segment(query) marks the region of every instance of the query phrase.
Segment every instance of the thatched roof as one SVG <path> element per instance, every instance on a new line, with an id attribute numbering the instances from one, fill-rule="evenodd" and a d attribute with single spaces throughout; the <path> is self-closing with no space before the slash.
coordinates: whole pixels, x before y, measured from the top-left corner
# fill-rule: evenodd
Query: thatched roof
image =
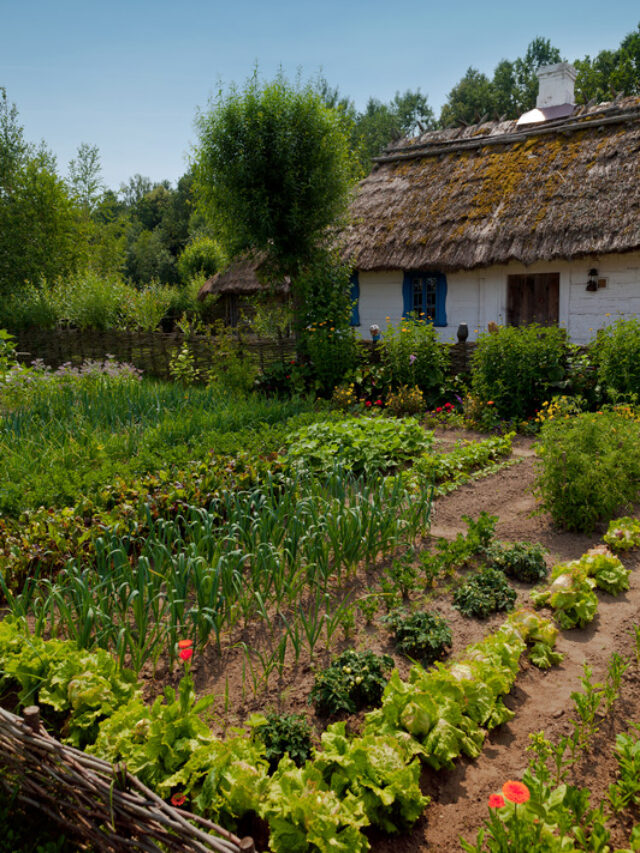
<path id="1" fill-rule="evenodd" d="M 260 273 L 266 259 L 264 254 L 241 257 L 235 261 L 225 270 L 217 273 L 206 281 L 198 293 L 198 300 L 202 301 L 208 294 L 219 294 L 232 293 L 242 295 L 254 295 L 258 293 L 288 293 L 290 288 L 290 282 L 288 277 L 278 284 L 268 284 L 262 278 Z"/>
<path id="2" fill-rule="evenodd" d="M 640 98 L 626 98 L 593 107 L 578 107 L 570 117 L 518 128 L 515 121 L 497 122 L 431 132 L 388 148 L 376 161 L 372 174 L 362 181 L 351 209 L 352 221 L 343 234 L 347 255 L 359 270 L 404 269 L 448 271 L 518 261 L 528 264 L 537 261 L 640 249 Z"/>

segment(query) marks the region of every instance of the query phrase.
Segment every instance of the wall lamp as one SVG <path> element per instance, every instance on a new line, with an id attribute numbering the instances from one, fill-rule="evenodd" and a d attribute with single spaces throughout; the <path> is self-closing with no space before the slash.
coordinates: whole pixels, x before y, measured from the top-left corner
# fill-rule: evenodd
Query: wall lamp
<path id="1" fill-rule="evenodd" d="M 585 289 L 590 292 L 594 292 L 598 290 L 598 271 L 595 267 L 589 270 L 588 281 Z"/>

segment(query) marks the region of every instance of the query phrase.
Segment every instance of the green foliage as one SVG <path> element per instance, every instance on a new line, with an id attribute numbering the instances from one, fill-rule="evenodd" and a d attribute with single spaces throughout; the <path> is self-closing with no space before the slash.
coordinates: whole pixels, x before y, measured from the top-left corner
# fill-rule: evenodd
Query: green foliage
<path id="1" fill-rule="evenodd" d="M 516 592 L 509 584 L 503 572 L 499 569 L 492 567 L 485 567 L 455 591 L 453 599 L 453 606 L 466 616 L 484 619 L 495 612 L 513 609 L 516 597 Z"/>
<path id="2" fill-rule="evenodd" d="M 551 386 L 562 379 L 564 374 L 563 362 L 565 355 L 565 331 L 557 327 L 543 327 L 532 324 L 524 327 L 501 327 L 494 333 L 487 332 L 480 335 L 472 360 L 472 393 L 485 404 L 491 401 L 500 417 L 521 420 L 533 414 L 548 397 Z"/>
<path id="3" fill-rule="evenodd" d="M 428 104 L 427 97 L 418 90 L 414 92 L 407 90 L 402 96 L 398 91 L 389 104 L 385 104 L 375 98 L 370 98 L 363 112 L 357 115 L 353 123 L 352 135 L 354 147 L 358 151 L 364 173 L 368 173 L 371 167 L 371 159 L 381 154 L 384 148 L 390 143 L 404 137 L 416 135 L 435 128 L 434 114 Z"/>
<path id="4" fill-rule="evenodd" d="M 389 374 L 392 387 L 397 390 L 401 386 L 417 386 L 423 393 L 427 406 L 431 407 L 441 397 L 449 362 L 448 347 L 440 343 L 437 331 L 428 318 L 424 320 L 417 316 L 412 315 L 402 320 L 396 328 L 391 324 L 387 326 L 381 345 L 382 360 Z"/>
<path id="5" fill-rule="evenodd" d="M 459 441 L 452 450 L 444 453 L 430 453 L 422 454 L 415 462 L 411 472 L 435 484 L 454 484 L 458 481 L 464 481 L 469 472 L 485 467 L 492 461 L 510 455 L 514 433 L 508 433 L 503 436 L 498 436 L 478 441 Z"/>
<path id="6" fill-rule="evenodd" d="M 621 319 L 599 331 L 591 348 L 591 354 L 597 370 L 598 382 L 609 397 L 614 400 L 623 397 L 634 400 L 640 397 L 640 322 L 635 318 Z"/>
<path id="7" fill-rule="evenodd" d="M 554 568 L 551 577 L 552 582 L 548 589 L 531 593 L 531 599 L 536 606 L 548 604 L 554 611 L 554 616 L 559 625 L 564 629 L 569 629 L 575 627 L 582 628 L 594 619 L 597 612 L 598 604 L 597 597 L 593 591 L 597 582 L 588 576 L 587 568 L 577 561 L 567 564 L 560 564 Z"/>
<path id="8" fill-rule="evenodd" d="M 215 224 L 225 249 L 231 258 L 249 249 L 267 252 L 272 265 L 287 274 L 296 271 L 302 261 L 311 257 L 314 247 L 322 240 L 325 230 L 345 209 L 354 167 L 343 122 L 340 113 L 328 107 L 310 85 L 291 85 L 281 73 L 273 82 L 261 83 L 257 70 L 241 89 L 232 86 L 227 93 L 221 92 L 208 111 L 197 117 L 199 139 L 196 152 L 196 185 L 201 198 Z"/>
<path id="9" fill-rule="evenodd" d="M 387 655 L 379 656 L 370 651 L 362 652 L 347 650 L 334 660 L 328 668 L 316 674 L 313 687 L 309 699 L 315 706 L 318 713 L 323 716 L 331 716 L 341 712 L 354 713 L 362 708 L 374 706 L 379 703 L 387 680 L 386 672 L 391 669 L 394 661 Z"/>
<path id="10" fill-rule="evenodd" d="M 636 502 L 640 483 L 640 455 L 638 451 L 640 436 L 640 423 L 615 410 L 603 410 L 598 412 L 579 414 L 572 418 L 546 421 L 542 426 L 536 451 L 541 460 L 536 485 L 536 492 L 541 508 L 550 513 L 555 523 L 564 529 L 590 532 L 598 520 L 610 520 L 619 510 Z"/>
<path id="11" fill-rule="evenodd" d="M 525 542 L 518 542 L 510 544 L 496 542 L 488 549 L 487 558 L 491 565 L 495 566 L 508 576 L 517 580 L 528 583 L 536 583 L 545 579 L 548 573 L 544 557 L 546 550 L 542 545 Z"/>
<path id="12" fill-rule="evenodd" d="M 432 435 L 424 431 L 417 421 L 410 419 L 395 421 L 357 417 L 348 417 L 338 421 L 313 424 L 289 435 L 287 441 L 286 458 L 294 468 L 325 472 L 331 471 L 337 463 L 355 475 L 385 472 L 413 459 L 417 455 L 431 447 Z"/>
<path id="13" fill-rule="evenodd" d="M 394 633 L 394 640 L 399 651 L 426 666 L 445 656 L 452 645 L 452 636 L 451 631 L 444 619 L 436 614 L 425 611 L 420 611 L 409 614 L 403 609 L 396 609 L 381 620 L 386 623 Z"/>
<path id="14" fill-rule="evenodd" d="M 256 714 L 252 716 L 249 722 L 253 737 L 263 744 L 265 757 L 269 764 L 270 772 L 274 771 L 283 756 L 287 754 L 296 767 L 300 767 L 310 758 L 312 749 L 311 728 L 303 714 L 284 714 L 270 713 L 266 715 Z"/>
<path id="15" fill-rule="evenodd" d="M 208 278 L 212 276 L 226 265 L 226 259 L 217 241 L 211 237 L 202 235 L 189 242 L 179 257 L 178 262 L 178 271 L 182 282 L 186 284 L 196 275 L 201 274 Z"/>
<path id="16" fill-rule="evenodd" d="M 350 793 L 363 803 L 366 815 L 370 823 L 388 833 L 396 833 L 411 826 L 423 812 L 430 799 L 422 795 L 420 788 L 420 768 L 418 759 L 411 760 L 411 751 L 406 742 L 396 738 L 371 735 L 353 739 L 346 737 L 344 721 L 329 726 L 321 737 L 322 746 L 316 753 L 314 764 L 322 774 L 324 780 L 341 800 Z"/>
<path id="17" fill-rule="evenodd" d="M 312 259 L 293 281 L 300 357 L 308 361 L 313 379 L 318 390 L 328 396 L 356 364 L 356 344 L 354 331 L 350 324 L 351 307 L 350 280 L 350 267 L 342 261 L 336 252 L 316 250 Z"/>
<path id="18" fill-rule="evenodd" d="M 615 93 L 621 92 L 627 95 L 636 95 L 640 93 L 640 23 L 637 28 L 625 36 L 616 50 L 604 49 L 592 58 L 588 55 L 582 60 L 576 60 L 575 65 L 578 73 L 576 80 L 576 99 L 578 103 L 586 103 L 590 101 L 600 102 L 610 100 Z"/>

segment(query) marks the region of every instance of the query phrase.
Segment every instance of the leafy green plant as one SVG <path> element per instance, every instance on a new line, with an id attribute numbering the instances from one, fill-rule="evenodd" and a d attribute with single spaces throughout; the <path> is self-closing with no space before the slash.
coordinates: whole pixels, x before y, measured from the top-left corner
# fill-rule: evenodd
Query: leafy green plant
<path id="1" fill-rule="evenodd" d="M 392 393 L 387 396 L 386 407 L 391 413 L 397 416 L 406 414 L 413 415 L 424 412 L 426 405 L 423 392 L 417 386 L 409 387 L 401 384 L 397 391 Z"/>
<path id="2" fill-rule="evenodd" d="M 288 436 L 286 458 L 293 467 L 302 467 L 316 471 L 331 471 L 337 463 L 354 474 L 371 473 L 389 470 L 408 461 L 431 447 L 433 434 L 425 432 L 416 420 L 408 419 L 399 422 L 387 420 L 350 417 L 339 421 L 314 424 Z"/>
<path id="3" fill-rule="evenodd" d="M 612 400 L 621 396 L 638 398 L 640 394 L 640 324 L 636 318 L 620 319 L 598 331 L 596 338 L 590 349 L 591 354 L 597 370 L 598 383 Z"/>
<path id="4" fill-rule="evenodd" d="M 314 704 L 318 713 L 323 716 L 330 716 L 341 712 L 354 713 L 362 708 L 378 705 L 387 680 L 387 673 L 394 663 L 388 655 L 379 656 L 370 651 L 360 652 L 353 650 L 346 650 L 335 659 L 328 668 L 316 674 L 309 701 Z"/>
<path id="5" fill-rule="evenodd" d="M 542 545 L 525 542 L 518 542 L 510 544 L 496 542 L 488 549 L 486 557 L 489 563 L 502 571 L 509 577 L 528 583 L 535 583 L 544 580 L 548 573 L 544 557 L 546 550 Z"/>
<path id="6" fill-rule="evenodd" d="M 374 616 L 378 611 L 380 606 L 379 595 L 374 589 L 369 589 L 366 595 L 357 600 L 357 606 L 364 618 L 367 625 L 372 624 Z"/>
<path id="7" fill-rule="evenodd" d="M 568 419 L 553 419 L 543 424 L 536 450 L 541 461 L 535 489 L 542 509 L 548 511 L 556 524 L 568 530 L 590 532 L 598 520 L 610 520 L 621 508 L 632 504 L 637 500 L 640 481 L 640 455 L 638 449 L 640 438 L 640 424 L 623 413 L 612 410 L 603 410 L 593 413 L 584 413 Z"/>
<path id="8" fill-rule="evenodd" d="M 566 565 L 560 564 L 553 569 L 551 576 L 551 584 L 546 590 L 532 591 L 531 596 L 533 603 L 537 606 L 549 605 L 554 611 L 554 616 L 560 626 L 565 629 L 576 627 L 583 627 L 594 619 L 597 612 L 598 602 L 597 597 L 593 591 L 596 584 L 594 580 L 588 576 L 586 568 L 575 563 Z"/>
<path id="9" fill-rule="evenodd" d="M 640 806 L 640 739 L 638 735 L 639 727 L 633 723 L 634 733 L 620 732 L 616 737 L 615 753 L 618 765 L 618 779 L 609 787 L 608 798 L 616 812 L 620 812 L 631 806 Z"/>
<path id="10" fill-rule="evenodd" d="M 472 394 L 485 404 L 491 403 L 500 418 L 522 420 L 535 412 L 543 401 L 548 398 L 550 388 L 564 377 L 564 361 L 566 354 L 566 334 L 563 329 L 554 326 L 544 327 L 532 324 L 527 326 L 517 327 L 513 326 L 499 327 L 497 331 L 484 333 L 479 336 L 472 360 Z"/>
<path id="11" fill-rule="evenodd" d="M 466 616 L 484 619 L 495 612 L 512 609 L 516 599 L 516 591 L 511 587 L 502 571 L 493 567 L 485 567 L 455 591 L 453 599 L 453 606 Z"/>
<path id="12" fill-rule="evenodd" d="M 265 751 L 265 757 L 269 764 L 269 768 L 271 773 L 275 770 L 283 755 L 288 755 L 291 760 L 297 767 L 301 767 L 310 757 L 312 748 L 311 733 L 311 728 L 303 714 L 285 714 L 269 713 L 265 715 L 255 714 L 248 720 L 252 730 L 252 736 L 263 744 Z"/>
<path id="13" fill-rule="evenodd" d="M 387 570 L 387 574 L 390 580 L 393 584 L 400 592 L 404 600 L 407 600 L 410 594 L 415 588 L 418 574 L 418 570 L 414 565 L 415 553 L 413 548 L 409 548 L 400 558 L 394 558 L 391 565 Z"/>
<path id="14" fill-rule="evenodd" d="M 381 345 L 382 360 L 389 374 L 392 387 L 399 390 L 402 386 L 417 387 L 422 393 L 427 406 L 430 407 L 439 401 L 444 391 L 445 379 L 449 364 L 449 354 L 446 346 L 440 342 L 437 331 L 430 321 L 415 315 L 403 319 L 397 326 L 388 323 Z"/>
<path id="15" fill-rule="evenodd" d="M 419 661 L 424 665 L 428 665 L 445 656 L 452 643 L 452 636 L 451 631 L 444 619 L 436 614 L 425 611 L 420 611 L 409 614 L 402 608 L 391 611 L 382 621 L 393 631 L 396 645 L 399 651 L 411 658 Z"/>
<path id="16" fill-rule="evenodd" d="M 622 551 L 631 550 L 640 547 L 640 520 L 626 516 L 611 521 L 605 534 L 602 540 L 614 551 Z"/>

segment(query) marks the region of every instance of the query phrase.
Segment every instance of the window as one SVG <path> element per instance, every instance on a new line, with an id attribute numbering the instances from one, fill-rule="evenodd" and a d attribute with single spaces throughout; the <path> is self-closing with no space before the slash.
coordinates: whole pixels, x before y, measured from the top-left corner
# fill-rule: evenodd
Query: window
<path id="1" fill-rule="evenodd" d="M 403 316 L 405 317 L 414 312 L 426 318 L 436 326 L 447 326 L 446 309 L 446 301 L 447 285 L 445 275 L 440 273 L 406 272 L 404 276 L 403 289 Z"/>

